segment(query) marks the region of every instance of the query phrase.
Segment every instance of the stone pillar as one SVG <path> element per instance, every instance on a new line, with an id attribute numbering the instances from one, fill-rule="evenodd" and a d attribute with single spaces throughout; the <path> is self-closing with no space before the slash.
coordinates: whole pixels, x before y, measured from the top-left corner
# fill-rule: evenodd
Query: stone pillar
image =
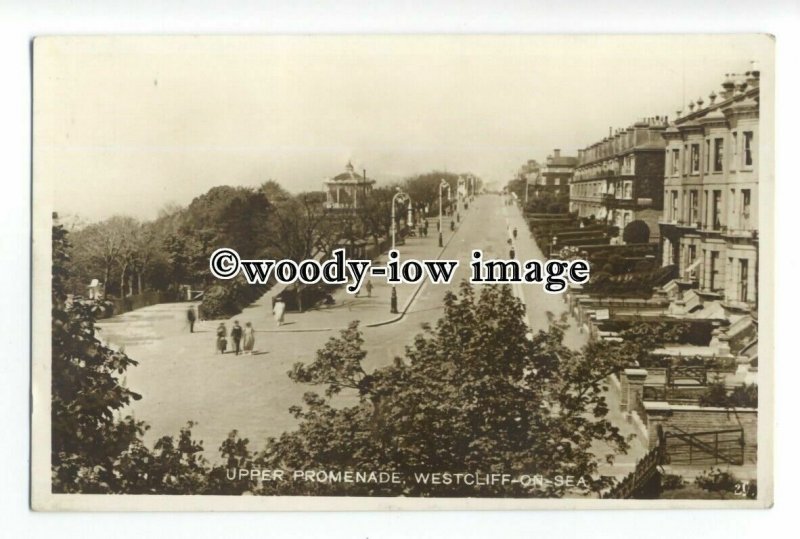
<path id="1" fill-rule="evenodd" d="M 621 387 L 621 398 L 620 402 L 621 410 L 628 412 L 633 412 L 640 406 L 643 395 L 643 388 L 647 375 L 647 371 L 643 369 L 625 369 L 622 374 Z"/>

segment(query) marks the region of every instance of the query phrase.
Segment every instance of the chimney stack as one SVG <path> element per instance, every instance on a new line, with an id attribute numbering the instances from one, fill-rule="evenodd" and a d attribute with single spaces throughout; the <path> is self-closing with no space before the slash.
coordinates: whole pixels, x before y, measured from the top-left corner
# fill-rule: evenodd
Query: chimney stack
<path id="1" fill-rule="evenodd" d="M 554 149 L 554 158 L 559 158 L 560 156 L 560 149 Z"/>

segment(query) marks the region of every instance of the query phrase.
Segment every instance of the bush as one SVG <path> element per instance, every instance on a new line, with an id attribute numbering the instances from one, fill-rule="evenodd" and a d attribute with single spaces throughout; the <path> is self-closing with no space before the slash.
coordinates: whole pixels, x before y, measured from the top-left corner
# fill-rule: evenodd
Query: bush
<path id="1" fill-rule="evenodd" d="M 675 490 L 679 489 L 684 488 L 686 483 L 683 477 L 679 475 L 673 474 L 666 474 L 662 476 L 661 485 L 662 490 Z"/>
<path id="2" fill-rule="evenodd" d="M 623 231 L 623 241 L 626 243 L 648 243 L 650 234 L 649 226 L 644 221 L 638 220 L 634 220 L 626 226 Z"/>
<path id="3" fill-rule="evenodd" d="M 205 293 L 199 309 L 201 319 L 211 319 L 226 318 L 238 314 L 248 305 L 260 297 L 269 289 L 271 285 L 250 285 L 240 276 L 227 282 L 211 286 Z"/>
<path id="4" fill-rule="evenodd" d="M 321 283 L 301 286 L 298 293 L 297 285 L 290 285 L 275 297 L 281 297 L 286 304 L 287 311 L 294 311 L 301 312 L 312 308 L 327 299 L 337 287 L 334 285 L 329 285 Z"/>
<path id="5" fill-rule="evenodd" d="M 741 386 L 738 386 L 734 389 L 729 397 L 730 405 L 733 407 L 756 408 L 758 407 L 758 386 L 754 384 L 747 385 L 743 383 Z"/>
<path id="6" fill-rule="evenodd" d="M 726 493 L 737 493 L 737 487 L 741 482 L 732 473 L 718 469 L 710 468 L 709 470 L 704 471 L 695 478 L 695 484 L 704 490 L 711 492 L 717 493 L 720 497 L 724 498 Z"/>
<path id="7" fill-rule="evenodd" d="M 730 408 L 740 407 L 745 408 L 758 408 L 758 386 L 754 384 L 747 385 L 743 384 L 737 387 L 729 394 L 723 381 L 719 380 L 708 385 L 704 394 L 699 397 L 699 404 L 702 406 Z"/>

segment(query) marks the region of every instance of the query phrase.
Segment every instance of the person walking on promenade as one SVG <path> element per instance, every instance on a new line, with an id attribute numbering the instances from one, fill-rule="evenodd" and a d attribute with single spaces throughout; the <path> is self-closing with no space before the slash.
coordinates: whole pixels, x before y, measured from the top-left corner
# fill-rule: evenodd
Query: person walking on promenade
<path id="1" fill-rule="evenodd" d="M 371 297 L 372 289 L 373 291 L 373 286 L 371 282 L 371 280 L 367 280 L 367 281 L 366 285 L 365 285 L 368 297 Z"/>
<path id="2" fill-rule="evenodd" d="M 246 322 L 245 327 L 243 331 L 243 347 L 245 355 L 251 355 L 253 351 L 254 347 L 254 329 L 250 322 Z"/>
<path id="3" fill-rule="evenodd" d="M 196 320 L 196 316 L 195 311 L 193 306 L 190 306 L 187 312 L 187 318 L 189 325 L 190 333 L 193 333 L 193 330 L 194 324 Z"/>
<path id="4" fill-rule="evenodd" d="M 240 355 L 240 346 L 243 332 L 241 327 L 238 321 L 234 321 L 234 325 L 231 331 L 230 335 L 233 342 L 233 346 L 235 355 Z"/>
<path id="5" fill-rule="evenodd" d="M 515 259 L 515 250 L 513 246 L 510 248 L 509 255 L 509 259 L 511 259 L 511 260 Z"/>
<path id="6" fill-rule="evenodd" d="M 276 323 L 278 327 L 282 326 L 284 320 L 284 316 L 286 305 L 282 298 L 278 297 L 275 303 L 273 308 L 273 312 Z"/>
<path id="7" fill-rule="evenodd" d="M 226 338 L 227 334 L 227 330 L 224 323 L 220 323 L 217 329 L 216 334 L 217 338 L 216 343 L 216 349 L 217 353 L 224 354 L 226 350 L 227 346 L 227 340 Z"/>
<path id="8" fill-rule="evenodd" d="M 516 241 L 518 232 L 516 226 L 513 230 L 513 237 Z"/>

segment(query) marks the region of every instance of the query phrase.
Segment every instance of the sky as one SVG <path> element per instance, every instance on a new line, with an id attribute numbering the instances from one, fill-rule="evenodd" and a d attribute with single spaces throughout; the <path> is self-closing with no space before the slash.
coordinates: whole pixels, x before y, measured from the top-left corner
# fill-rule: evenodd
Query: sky
<path id="1" fill-rule="evenodd" d="M 502 187 L 528 158 L 542 161 L 557 147 L 566 156 L 607 136 L 609 128 L 625 127 L 646 116 L 675 116 L 675 111 L 719 88 L 725 74 L 747 72 L 753 60 L 761 71 L 772 64 L 772 40 L 765 36 L 443 36 L 103 37 L 39 38 L 34 43 L 34 202 L 89 222 L 120 214 L 151 220 L 168 204 L 185 205 L 215 185 L 257 186 L 272 178 L 293 192 L 322 189 L 322 181 L 343 171 L 348 161 L 381 184 L 433 169 L 473 173 Z"/>

